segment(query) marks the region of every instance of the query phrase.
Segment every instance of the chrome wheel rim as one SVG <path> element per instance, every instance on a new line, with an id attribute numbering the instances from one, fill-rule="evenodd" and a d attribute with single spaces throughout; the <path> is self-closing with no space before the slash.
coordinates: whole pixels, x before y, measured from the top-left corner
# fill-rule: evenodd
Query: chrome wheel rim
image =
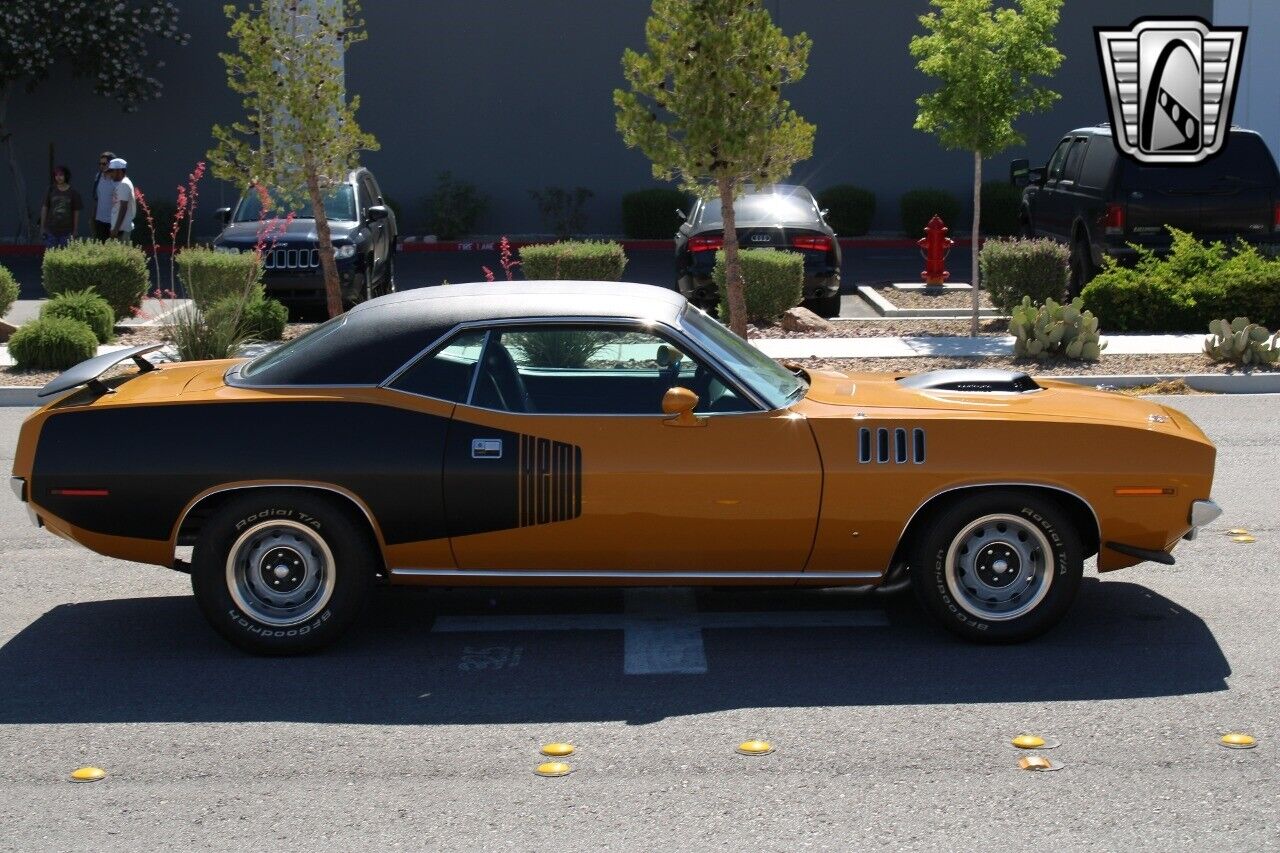
<path id="1" fill-rule="evenodd" d="M 331 598 L 336 580 L 332 553 L 323 539 L 306 526 L 290 520 L 273 520 L 250 527 L 240 535 L 230 550 L 226 565 L 226 581 L 231 597 L 239 608 L 256 621 L 278 627 L 286 627 L 304 623 L 322 610 Z"/>
<path id="2" fill-rule="evenodd" d="M 989 621 L 1005 621 L 1015 619 L 1035 609 L 1049 592 L 1054 573 L 1054 556 L 1049 541 L 1039 527 L 1027 520 L 1011 514 L 991 514 L 970 522 L 954 538 L 946 555 L 945 576 L 947 587 L 954 600 L 970 615 Z"/>

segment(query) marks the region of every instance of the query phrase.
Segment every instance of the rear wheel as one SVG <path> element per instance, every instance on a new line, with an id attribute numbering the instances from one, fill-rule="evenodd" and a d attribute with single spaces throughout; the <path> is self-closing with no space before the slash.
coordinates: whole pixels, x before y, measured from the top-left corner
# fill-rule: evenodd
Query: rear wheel
<path id="1" fill-rule="evenodd" d="M 1072 298 L 1079 296 L 1084 288 L 1093 278 L 1096 274 L 1092 260 L 1092 254 L 1088 242 L 1078 236 L 1073 242 L 1069 258 L 1069 289 L 1068 296 Z"/>
<path id="2" fill-rule="evenodd" d="M 257 654 L 287 655 L 312 651 L 335 640 L 359 614 L 375 571 L 369 540 L 344 509 L 325 497 L 303 492 L 256 489 L 231 500 L 203 523 L 192 562 L 192 587 L 199 606 L 215 630 L 238 647 Z"/>
<path id="3" fill-rule="evenodd" d="M 920 602 L 951 631 L 967 639 L 985 642 L 1018 642 L 1038 635 L 1056 624 L 1067 611 L 1077 591 L 1083 569 L 1081 540 L 1068 515 L 1051 499 L 1034 493 L 1009 490 L 993 490 L 952 504 L 934 518 L 913 559 L 910 577 Z"/>
<path id="4" fill-rule="evenodd" d="M 815 313 L 824 318 L 833 318 L 839 316 L 841 308 L 841 296 L 838 292 L 834 294 L 817 298 L 812 301 L 812 309 Z"/>

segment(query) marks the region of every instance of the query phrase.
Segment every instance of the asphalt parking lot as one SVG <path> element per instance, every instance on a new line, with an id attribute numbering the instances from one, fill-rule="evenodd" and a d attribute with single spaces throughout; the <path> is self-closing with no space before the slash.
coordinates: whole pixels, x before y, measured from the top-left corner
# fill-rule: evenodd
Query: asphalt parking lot
<path id="1" fill-rule="evenodd" d="M 1261 849 L 1280 845 L 1280 612 L 1275 603 L 1280 556 L 1273 396 L 1162 398 L 1189 413 L 1220 446 L 1215 495 L 1226 512 L 1199 540 L 1181 545 L 1177 567 L 1143 566 L 1100 577 L 1091 568 L 1067 621 L 1039 641 L 1009 648 L 959 644 L 917 612 L 913 601 L 823 590 L 584 591 L 544 590 L 385 591 L 351 637 L 324 653 L 300 659 L 252 659 L 221 643 L 200 619 L 184 575 L 96 556 L 31 527 L 21 506 L 6 494 L 0 507 L 0 849 L 539 849 L 572 850 L 809 849 Z M 1019 771 L 1010 736 L 1036 731 L 1062 741 L 1047 756 L 1064 766 L 1057 774 Z M 551 780 L 533 775 L 540 743 L 574 742 L 573 775 Z M 23 409 L 0 409 L 0 454 L 9 465 Z M 1233 729 L 1258 736 L 1259 748 L 1235 752 L 1216 745 L 1217 736 Z M 87 763 L 107 769 L 106 780 L 84 786 L 65 781 L 70 770 Z M 773 741 L 777 752 L 760 758 L 735 755 L 735 745 L 755 736 Z M 181 454 L 182 436 L 157 435 L 156 454 Z M 1246 527 L 1258 541 L 1237 545 L 1224 531 Z"/>

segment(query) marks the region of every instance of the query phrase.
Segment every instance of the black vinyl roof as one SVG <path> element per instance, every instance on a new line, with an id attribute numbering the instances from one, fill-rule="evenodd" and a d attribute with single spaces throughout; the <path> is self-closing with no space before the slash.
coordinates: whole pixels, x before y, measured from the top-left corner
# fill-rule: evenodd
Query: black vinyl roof
<path id="1" fill-rule="evenodd" d="M 252 386 L 295 385 L 377 385 L 436 340 L 461 323 L 530 318 L 614 317 L 673 322 L 687 302 L 676 292 L 656 286 L 629 283 L 564 281 L 524 282 L 443 285 L 404 291 L 360 304 L 334 321 L 332 331 L 322 329 L 313 342 L 304 342 L 289 357 L 236 378 L 236 384 Z"/>

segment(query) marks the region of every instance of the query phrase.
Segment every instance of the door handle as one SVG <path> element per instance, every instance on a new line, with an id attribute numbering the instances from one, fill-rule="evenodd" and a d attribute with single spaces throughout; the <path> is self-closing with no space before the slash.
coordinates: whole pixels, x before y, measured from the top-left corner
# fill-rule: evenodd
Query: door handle
<path id="1" fill-rule="evenodd" d="M 503 443 L 501 439 L 493 438 L 477 438 L 472 440 L 471 445 L 471 455 L 473 459 L 498 459 L 502 458 L 503 452 Z"/>

